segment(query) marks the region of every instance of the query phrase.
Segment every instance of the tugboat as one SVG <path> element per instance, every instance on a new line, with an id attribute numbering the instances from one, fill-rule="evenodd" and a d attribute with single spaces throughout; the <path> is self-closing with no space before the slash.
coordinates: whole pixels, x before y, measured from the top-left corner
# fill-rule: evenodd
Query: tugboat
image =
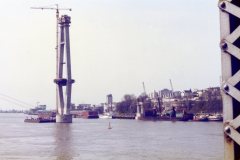
<path id="1" fill-rule="evenodd" d="M 55 123 L 56 121 L 56 119 L 48 119 L 36 118 L 32 118 L 28 119 L 28 118 L 24 120 L 24 122 L 33 123 Z"/>

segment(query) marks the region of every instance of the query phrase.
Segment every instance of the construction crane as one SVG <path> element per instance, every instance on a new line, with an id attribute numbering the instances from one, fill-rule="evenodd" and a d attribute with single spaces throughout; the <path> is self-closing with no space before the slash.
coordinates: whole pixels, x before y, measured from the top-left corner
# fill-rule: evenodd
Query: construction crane
<path id="1" fill-rule="evenodd" d="M 146 91 L 144 82 L 142 82 L 144 94 L 146 95 L 147 94 Z"/>
<path id="2" fill-rule="evenodd" d="M 59 11 L 62 10 L 72 11 L 72 9 L 70 8 L 59 8 L 59 5 L 57 4 L 55 4 L 55 7 L 31 7 L 31 9 L 35 9 L 48 10 L 55 10 L 56 12 L 56 48 L 55 46 L 56 54 L 56 62 L 58 62 L 58 52 L 59 48 L 58 46 L 59 26 L 58 22 L 59 18 Z M 58 107 L 58 98 L 57 93 L 58 95 L 58 91 L 56 88 L 56 102 Z M 56 63 L 56 78 L 58 75 L 58 63 Z"/>
<path id="3" fill-rule="evenodd" d="M 169 79 L 172 92 L 173 92 L 173 87 L 171 79 Z"/>
<path id="4" fill-rule="evenodd" d="M 44 9 L 51 10 L 55 10 L 56 12 L 56 46 L 55 50 L 56 48 L 56 54 L 58 50 L 58 37 L 59 29 L 58 24 L 59 14 L 59 10 L 65 10 L 72 11 L 72 9 L 70 8 L 59 8 L 59 5 L 57 4 L 55 4 L 55 7 L 31 7 L 31 9 L 37 9 L 46 10 Z"/>

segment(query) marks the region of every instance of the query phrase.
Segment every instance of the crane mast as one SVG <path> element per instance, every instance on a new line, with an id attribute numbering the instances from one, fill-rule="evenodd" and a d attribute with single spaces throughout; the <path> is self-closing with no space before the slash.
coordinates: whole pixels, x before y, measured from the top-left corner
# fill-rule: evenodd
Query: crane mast
<path id="1" fill-rule="evenodd" d="M 173 87 L 171 79 L 169 79 L 172 92 L 173 92 Z"/>
<path id="2" fill-rule="evenodd" d="M 55 7 L 31 7 L 31 9 L 35 9 L 48 10 L 55 10 L 56 12 L 56 46 L 55 50 L 56 48 L 56 53 L 57 59 L 58 61 L 58 53 L 57 55 L 58 51 L 58 45 L 59 37 L 58 39 L 59 33 L 59 26 L 58 22 L 59 18 L 59 10 L 65 10 L 72 11 L 72 9 L 70 8 L 59 8 L 59 5 L 57 4 L 55 4 Z M 56 74 L 57 76 L 57 72 L 56 70 Z M 57 67 L 58 69 L 58 66 Z"/>
<path id="3" fill-rule="evenodd" d="M 143 87 L 143 91 L 144 95 L 148 94 L 146 92 L 145 84 L 146 83 L 142 82 Z"/>
<path id="4" fill-rule="evenodd" d="M 44 9 L 49 10 L 56 10 L 56 51 L 58 47 L 58 35 L 59 29 L 58 25 L 59 15 L 59 10 L 65 10 L 72 11 L 72 9 L 70 8 L 59 8 L 59 5 L 57 4 L 54 5 L 57 7 L 31 7 L 31 9 L 37 9 L 46 10 Z"/>

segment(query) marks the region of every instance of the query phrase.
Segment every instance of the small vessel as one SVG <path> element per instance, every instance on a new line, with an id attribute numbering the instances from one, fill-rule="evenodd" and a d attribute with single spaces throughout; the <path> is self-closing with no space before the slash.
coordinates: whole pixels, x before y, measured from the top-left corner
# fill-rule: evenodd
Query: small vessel
<path id="1" fill-rule="evenodd" d="M 210 114 L 208 117 L 208 120 L 211 121 L 223 121 L 223 116 L 220 114 L 212 114 L 214 115 Z"/>
<path id="2" fill-rule="evenodd" d="M 203 114 L 197 114 L 193 117 L 193 121 L 200 121 L 205 122 L 209 120 L 207 115 Z"/>
<path id="3" fill-rule="evenodd" d="M 112 129 L 110 122 L 109 123 L 108 129 Z"/>
<path id="4" fill-rule="evenodd" d="M 102 119 L 112 119 L 112 114 L 107 112 L 108 113 L 100 114 L 99 113 L 99 118 Z"/>
<path id="5" fill-rule="evenodd" d="M 135 119 L 136 115 L 137 114 L 122 114 L 116 113 L 112 115 L 112 119 Z"/>

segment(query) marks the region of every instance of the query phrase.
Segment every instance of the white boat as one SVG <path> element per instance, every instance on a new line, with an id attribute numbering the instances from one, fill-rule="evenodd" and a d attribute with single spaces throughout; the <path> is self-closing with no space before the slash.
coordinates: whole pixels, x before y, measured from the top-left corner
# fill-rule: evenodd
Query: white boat
<path id="1" fill-rule="evenodd" d="M 208 118 L 209 121 L 223 121 L 223 116 L 220 114 L 215 114 L 213 115 L 209 115 Z"/>
<path id="2" fill-rule="evenodd" d="M 99 114 L 99 118 L 102 119 L 112 119 L 112 114 L 110 113 L 105 113 L 103 114 Z"/>
<path id="3" fill-rule="evenodd" d="M 197 114 L 193 117 L 193 121 L 204 121 L 204 122 L 209 120 L 207 115 L 203 114 Z"/>

